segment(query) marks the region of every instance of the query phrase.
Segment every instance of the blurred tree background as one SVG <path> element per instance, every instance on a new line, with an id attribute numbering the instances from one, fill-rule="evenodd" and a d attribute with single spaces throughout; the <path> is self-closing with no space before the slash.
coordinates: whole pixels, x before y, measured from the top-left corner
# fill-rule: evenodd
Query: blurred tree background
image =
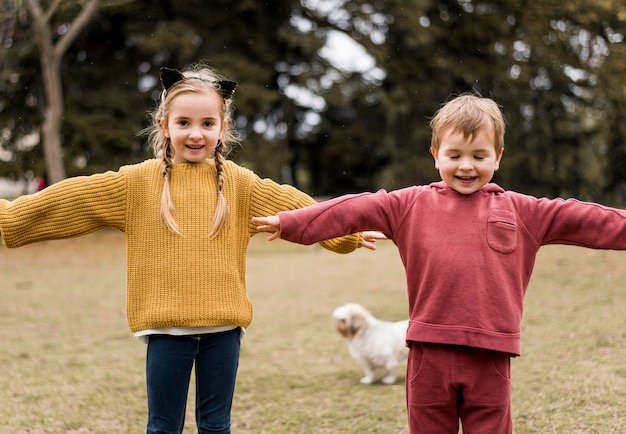
<path id="1" fill-rule="evenodd" d="M 60 133 L 63 169 L 68 176 L 89 174 L 152 157 L 139 131 L 146 126 L 147 112 L 154 107 L 161 91 L 157 73 L 161 65 L 180 68 L 203 61 L 241 84 L 235 95 L 238 128 L 244 140 L 231 159 L 277 181 L 294 184 L 311 194 L 328 196 L 380 188 L 391 189 L 438 180 L 429 151 L 429 118 L 452 95 L 471 90 L 493 98 L 502 106 L 507 122 L 505 159 L 494 180 L 504 187 L 536 195 L 572 197 L 615 205 L 626 205 L 626 5 L 623 0 L 509 0 L 500 2 L 476 0 L 253 0 L 185 0 L 0 0 L 0 177 L 23 179 L 35 175 L 51 176 L 44 159 L 42 128 L 51 102 L 47 96 L 41 50 L 35 32 L 33 6 L 39 6 L 48 25 L 50 42 L 58 45 L 71 30 L 82 10 L 96 5 L 96 13 L 63 52 L 59 64 L 64 107 Z"/>

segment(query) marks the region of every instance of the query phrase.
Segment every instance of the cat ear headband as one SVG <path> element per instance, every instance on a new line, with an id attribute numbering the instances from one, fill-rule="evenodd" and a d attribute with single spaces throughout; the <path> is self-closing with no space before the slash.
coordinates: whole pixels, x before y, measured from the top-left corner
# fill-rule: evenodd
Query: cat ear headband
<path id="1" fill-rule="evenodd" d="M 166 67 L 162 67 L 160 70 L 160 80 L 165 94 L 174 84 L 187 79 L 179 70 Z M 228 80 L 216 80 L 211 82 L 217 86 L 217 89 L 220 93 L 223 99 L 230 99 L 232 96 L 237 86 L 237 82 Z"/>

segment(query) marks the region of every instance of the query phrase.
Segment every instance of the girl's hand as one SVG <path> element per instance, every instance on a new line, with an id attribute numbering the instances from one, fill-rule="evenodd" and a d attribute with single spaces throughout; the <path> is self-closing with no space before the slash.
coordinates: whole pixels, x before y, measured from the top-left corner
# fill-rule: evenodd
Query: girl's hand
<path id="1" fill-rule="evenodd" d="M 256 225 L 257 225 L 256 229 L 260 232 L 272 232 L 273 234 L 268 237 L 268 241 L 274 240 L 280 237 L 280 220 L 277 214 L 273 216 L 261 217 L 253 217 L 251 221 Z"/>
<path id="2" fill-rule="evenodd" d="M 280 238 L 280 219 L 278 215 L 262 217 L 253 217 L 251 220 L 256 226 L 257 231 L 262 232 L 273 232 L 268 238 L 268 242 Z M 380 232 L 376 231 L 363 231 L 362 247 L 372 250 L 376 250 L 375 242 L 378 240 L 387 240 L 386 236 Z"/>
<path id="3" fill-rule="evenodd" d="M 362 233 L 363 235 L 362 246 L 371 250 L 376 250 L 376 246 L 375 244 L 376 240 L 387 240 L 387 237 L 383 233 L 376 231 L 363 231 Z"/>

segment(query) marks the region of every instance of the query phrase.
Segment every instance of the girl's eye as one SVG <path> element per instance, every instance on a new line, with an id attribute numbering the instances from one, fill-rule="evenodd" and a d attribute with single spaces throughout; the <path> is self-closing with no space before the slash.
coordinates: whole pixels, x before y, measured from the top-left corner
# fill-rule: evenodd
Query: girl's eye
<path id="1" fill-rule="evenodd" d="M 187 126 L 188 124 L 188 122 L 184 120 L 181 120 L 177 123 L 181 126 Z"/>
<path id="2" fill-rule="evenodd" d="M 214 124 L 212 122 L 208 121 L 207 121 L 202 124 L 206 127 L 210 127 Z"/>

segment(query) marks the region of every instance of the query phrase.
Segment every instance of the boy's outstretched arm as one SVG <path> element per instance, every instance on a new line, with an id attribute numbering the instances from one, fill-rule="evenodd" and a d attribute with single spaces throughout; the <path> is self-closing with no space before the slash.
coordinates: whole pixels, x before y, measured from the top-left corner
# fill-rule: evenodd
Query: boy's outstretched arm
<path id="1" fill-rule="evenodd" d="M 278 215 L 262 217 L 253 217 L 252 221 L 256 226 L 257 231 L 264 232 L 273 232 L 268 238 L 269 242 L 280 237 L 280 219 Z M 371 250 L 376 250 L 375 242 L 378 240 L 387 240 L 386 236 L 380 232 L 376 231 L 362 231 L 363 237 L 362 246 Z"/>

